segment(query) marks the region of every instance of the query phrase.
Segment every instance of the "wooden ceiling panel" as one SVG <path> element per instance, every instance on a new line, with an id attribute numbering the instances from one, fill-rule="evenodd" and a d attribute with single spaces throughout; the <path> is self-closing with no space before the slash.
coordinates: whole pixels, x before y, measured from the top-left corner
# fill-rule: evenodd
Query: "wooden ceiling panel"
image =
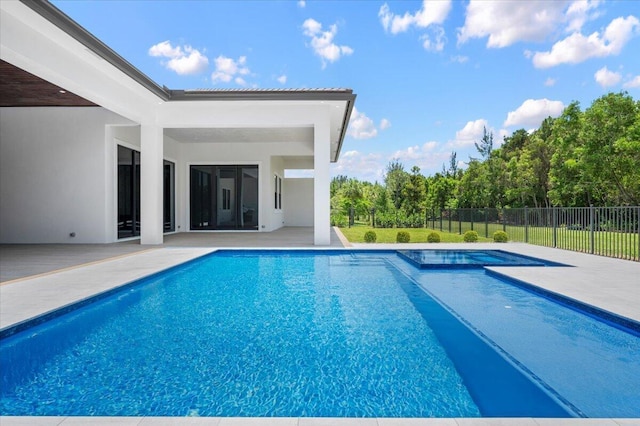
<path id="1" fill-rule="evenodd" d="M 45 106 L 97 106 L 96 104 L 23 70 L 5 61 L 0 60 L 0 107 L 22 107 Z"/>

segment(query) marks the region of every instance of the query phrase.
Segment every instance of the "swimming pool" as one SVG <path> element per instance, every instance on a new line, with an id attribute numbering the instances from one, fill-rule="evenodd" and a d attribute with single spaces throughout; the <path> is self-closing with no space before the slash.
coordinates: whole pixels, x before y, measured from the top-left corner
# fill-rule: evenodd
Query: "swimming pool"
<path id="1" fill-rule="evenodd" d="M 565 266 L 559 263 L 549 261 L 511 253 L 500 250 L 399 250 L 398 255 L 419 268 L 428 269 L 474 268 L 482 268 L 486 266 Z"/>
<path id="2" fill-rule="evenodd" d="M 0 348 L 2 371 L 0 414 L 49 415 L 354 416 L 379 417 L 568 416 L 637 417 L 638 395 L 629 394 L 640 378 L 638 336 L 610 326 L 486 274 L 484 270 L 420 271 L 393 252 L 226 251 L 220 252 L 142 281 L 95 303 L 1 339 Z M 570 390 L 590 383 L 599 368 L 604 368 L 603 390 Z M 590 352 L 596 348 L 599 355 L 580 359 L 580 352 Z M 532 317 L 536 332 L 531 332 L 527 317 Z M 576 367 L 562 375 L 568 364 Z M 573 374 L 586 375 L 574 381 Z M 545 351 L 539 356 L 541 340 Z M 569 344 L 577 354 L 566 351 Z"/>

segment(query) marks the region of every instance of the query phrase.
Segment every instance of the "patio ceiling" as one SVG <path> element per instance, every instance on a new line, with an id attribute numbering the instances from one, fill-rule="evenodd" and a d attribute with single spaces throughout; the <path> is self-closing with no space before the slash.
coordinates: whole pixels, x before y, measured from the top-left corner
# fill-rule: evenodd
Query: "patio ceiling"
<path id="1" fill-rule="evenodd" d="M 96 104 L 81 97 L 63 88 L 49 82 L 19 68 L 3 60 L 0 60 L 0 107 L 32 107 L 49 106 L 53 107 L 60 106 L 97 106 Z"/>
<path id="2" fill-rule="evenodd" d="M 221 143 L 230 142 L 234 143 L 253 142 L 313 142 L 314 132 L 312 127 L 302 127 L 300 128 L 168 128 L 164 130 L 165 135 L 179 142 L 188 143 Z"/>

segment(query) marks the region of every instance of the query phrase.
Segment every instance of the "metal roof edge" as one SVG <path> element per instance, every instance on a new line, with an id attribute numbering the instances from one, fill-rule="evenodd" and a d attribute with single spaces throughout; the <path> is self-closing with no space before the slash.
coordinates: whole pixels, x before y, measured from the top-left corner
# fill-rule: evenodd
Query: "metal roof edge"
<path id="1" fill-rule="evenodd" d="M 21 0 L 19 1 L 46 19 L 94 53 L 108 62 L 154 94 L 164 100 L 169 100 L 169 95 L 166 90 L 160 86 L 88 31 L 55 6 L 48 1 L 36 0 Z"/>
<path id="2" fill-rule="evenodd" d="M 351 89 L 262 89 L 240 90 L 225 90 L 169 90 L 170 101 L 201 101 L 205 100 L 218 101 L 226 101 L 230 100 L 241 101 L 261 100 L 265 101 L 274 100 L 331 101 L 352 101 L 355 97 Z"/>
<path id="3" fill-rule="evenodd" d="M 346 134 L 352 111 L 355 104 L 356 94 L 352 94 L 352 96 L 348 103 L 343 122 L 341 128 L 341 132 L 337 147 L 335 157 L 331 160 L 335 163 L 338 160 Z"/>

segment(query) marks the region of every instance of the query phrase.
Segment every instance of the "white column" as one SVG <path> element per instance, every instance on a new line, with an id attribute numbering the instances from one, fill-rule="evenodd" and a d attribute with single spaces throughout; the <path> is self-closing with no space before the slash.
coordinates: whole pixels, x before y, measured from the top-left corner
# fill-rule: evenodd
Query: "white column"
<path id="1" fill-rule="evenodd" d="M 314 125 L 314 245 L 330 245 L 330 134 L 330 125 L 329 108 L 324 108 L 316 117 Z"/>
<path id="2" fill-rule="evenodd" d="M 141 131 L 141 210 L 140 214 L 141 220 L 141 244 L 163 244 L 163 128 L 150 124 L 141 124 Z"/>

